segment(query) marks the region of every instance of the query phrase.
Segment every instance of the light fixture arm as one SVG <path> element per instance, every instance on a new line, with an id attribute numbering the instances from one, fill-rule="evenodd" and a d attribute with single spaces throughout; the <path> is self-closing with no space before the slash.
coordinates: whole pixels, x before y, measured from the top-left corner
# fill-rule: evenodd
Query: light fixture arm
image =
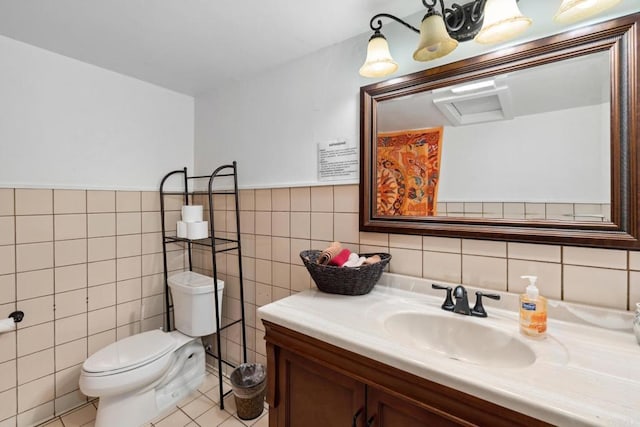
<path id="1" fill-rule="evenodd" d="M 442 15 L 447 30 L 454 39 L 461 41 L 471 40 L 479 30 L 484 16 L 484 8 L 487 0 L 471 0 L 461 5 L 457 3 L 453 3 L 450 7 L 446 7 L 443 0 L 421 0 L 422 4 L 427 10 L 425 17 L 435 14 Z M 420 30 L 396 16 L 386 13 L 381 13 L 372 17 L 370 21 L 370 28 L 375 32 L 374 36 L 381 36 L 382 22 L 381 18 L 389 18 L 401 24 L 419 34 Z M 438 12 L 438 5 L 440 9 Z"/>
<path id="2" fill-rule="evenodd" d="M 463 26 L 471 24 L 475 25 L 483 19 L 486 0 L 475 0 L 463 5 L 457 3 L 453 3 L 450 8 L 445 7 L 443 0 L 422 0 L 423 4 L 431 13 L 438 2 L 440 4 L 441 14 L 443 16 L 447 30 L 451 33 L 455 33 L 462 29 Z"/>
<path id="3" fill-rule="evenodd" d="M 370 23 L 370 28 L 375 31 L 379 33 L 382 27 L 382 21 L 378 18 L 388 18 L 392 19 L 419 34 L 420 30 L 416 28 L 399 18 L 393 15 L 385 13 L 380 13 L 371 18 Z M 375 25 L 374 23 L 377 19 L 377 23 Z"/>
<path id="4" fill-rule="evenodd" d="M 443 0 L 430 0 L 432 1 L 426 0 L 422 0 L 422 4 L 430 11 L 435 10 L 434 8 L 439 1 L 442 13 L 443 14 L 444 14 L 446 10 Z M 456 5 L 452 5 L 453 7 L 457 7 L 457 3 Z"/>

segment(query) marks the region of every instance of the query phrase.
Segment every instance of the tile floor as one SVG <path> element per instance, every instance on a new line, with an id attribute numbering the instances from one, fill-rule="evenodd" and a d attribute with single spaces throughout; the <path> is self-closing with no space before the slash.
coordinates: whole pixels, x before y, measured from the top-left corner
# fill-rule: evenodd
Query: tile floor
<path id="1" fill-rule="evenodd" d="M 218 405 L 219 397 L 217 376 L 212 373 L 208 372 L 203 384 L 195 391 L 176 406 L 176 408 L 160 416 L 156 419 L 145 425 L 145 427 L 247 427 L 268 427 L 267 407 L 265 402 L 265 411 L 257 418 L 253 420 L 241 420 L 237 417 L 234 397 L 232 393 L 225 397 L 225 410 L 220 410 Z M 93 427 L 97 408 L 98 400 L 93 401 L 45 423 L 39 426 L 43 427 Z M 228 382 L 225 378 L 223 385 L 225 392 L 231 388 Z"/>

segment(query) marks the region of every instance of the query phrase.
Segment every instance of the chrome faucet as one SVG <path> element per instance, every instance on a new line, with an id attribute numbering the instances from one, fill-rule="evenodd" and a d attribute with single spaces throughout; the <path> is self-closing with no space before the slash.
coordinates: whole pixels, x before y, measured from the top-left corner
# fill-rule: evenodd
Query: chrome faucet
<path id="1" fill-rule="evenodd" d="M 479 291 L 476 292 L 476 302 L 473 308 L 470 308 L 468 299 L 467 290 L 461 285 L 456 286 L 454 290 L 449 286 L 444 286 L 435 284 L 431 284 L 433 289 L 439 289 L 448 291 L 445 301 L 441 306 L 443 310 L 452 311 L 459 314 L 480 317 L 487 317 L 487 314 L 483 306 L 482 301 L 482 296 L 496 300 L 500 300 L 500 295 L 484 293 Z M 455 298 L 455 303 L 453 302 L 453 298 Z"/>

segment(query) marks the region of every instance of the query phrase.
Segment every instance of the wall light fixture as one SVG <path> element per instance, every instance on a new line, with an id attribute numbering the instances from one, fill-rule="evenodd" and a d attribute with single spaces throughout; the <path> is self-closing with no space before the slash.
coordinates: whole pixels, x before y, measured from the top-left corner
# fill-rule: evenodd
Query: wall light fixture
<path id="1" fill-rule="evenodd" d="M 453 51 L 459 43 L 474 39 L 477 43 L 492 44 L 512 39 L 522 33 L 532 24 L 532 20 L 521 13 L 516 0 L 473 0 L 462 5 L 455 3 L 446 8 L 443 0 L 421 0 L 427 11 L 423 18 L 419 29 L 392 14 L 380 13 L 370 19 L 370 28 L 375 32 L 369 40 L 366 59 L 359 72 L 363 77 L 383 77 L 394 73 L 398 68 L 398 64 L 391 56 L 387 40 L 381 32 L 382 26 L 382 18 L 392 19 L 420 35 L 418 46 L 412 55 L 415 61 L 427 61 L 442 57 Z M 563 0 L 554 18 L 556 22 L 565 24 L 587 18 L 618 4 L 621 0 Z M 439 3 L 440 10 L 435 9 Z"/>

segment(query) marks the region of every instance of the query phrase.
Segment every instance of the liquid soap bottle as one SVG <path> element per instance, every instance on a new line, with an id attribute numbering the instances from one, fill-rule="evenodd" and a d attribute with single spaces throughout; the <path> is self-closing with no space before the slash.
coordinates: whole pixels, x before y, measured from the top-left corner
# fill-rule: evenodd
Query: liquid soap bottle
<path id="1" fill-rule="evenodd" d="M 547 327 L 547 299 L 539 295 L 539 291 L 536 285 L 537 280 L 537 276 L 521 276 L 521 278 L 528 279 L 530 283 L 527 287 L 525 293 L 520 295 L 520 332 L 527 336 L 535 338 L 544 338 Z"/>

